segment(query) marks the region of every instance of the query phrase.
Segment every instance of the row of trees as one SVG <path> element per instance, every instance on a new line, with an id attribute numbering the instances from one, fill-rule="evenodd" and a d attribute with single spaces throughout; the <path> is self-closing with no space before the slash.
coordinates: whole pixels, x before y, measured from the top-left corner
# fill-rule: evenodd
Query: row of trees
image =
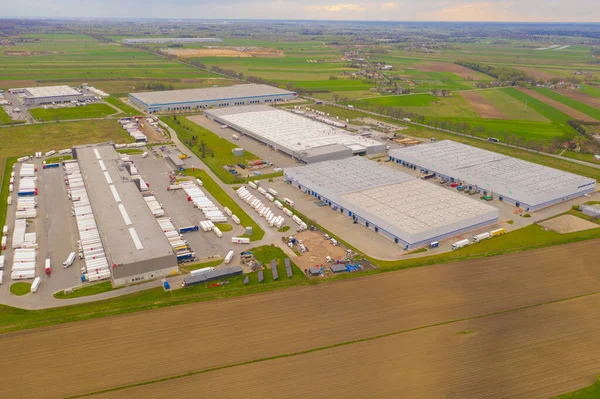
<path id="1" fill-rule="evenodd" d="M 514 84 L 527 83 L 536 81 L 526 73 L 522 71 L 504 67 L 496 67 L 488 65 L 484 65 L 476 62 L 466 61 L 456 61 L 454 63 L 476 71 L 481 72 L 496 79 L 501 82 L 513 82 Z"/>

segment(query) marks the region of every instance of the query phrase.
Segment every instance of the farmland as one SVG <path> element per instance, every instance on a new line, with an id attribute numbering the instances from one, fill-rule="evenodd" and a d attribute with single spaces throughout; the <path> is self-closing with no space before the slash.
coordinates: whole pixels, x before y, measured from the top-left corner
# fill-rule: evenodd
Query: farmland
<path id="1" fill-rule="evenodd" d="M 104 390 L 117 389 L 104 397 L 152 397 L 144 387 L 123 389 L 128 385 L 180 376 L 176 384 L 197 393 L 190 383 L 203 374 L 219 379 L 220 367 L 258 367 L 263 371 L 285 354 L 287 365 L 307 359 L 306 367 L 292 368 L 298 372 L 326 368 L 319 359 L 344 360 L 332 365 L 332 370 L 343 369 L 342 363 L 355 364 L 354 356 L 370 350 L 367 357 L 408 374 L 413 367 L 390 362 L 384 351 L 396 359 L 421 359 L 411 363 L 424 378 L 413 381 L 409 374 L 402 375 L 383 385 L 393 393 L 399 384 L 410 387 L 413 396 L 427 397 L 436 396 L 436 389 L 457 389 L 477 395 L 481 379 L 469 379 L 472 367 L 486 370 L 482 376 L 501 384 L 516 376 L 518 384 L 505 384 L 488 392 L 505 395 L 530 393 L 530 397 L 550 396 L 588 385 L 593 382 L 582 377 L 598 371 L 590 369 L 597 361 L 575 363 L 582 355 L 580 351 L 595 345 L 597 338 L 594 313 L 599 275 L 586 260 L 593 252 L 593 246 L 585 242 L 567 246 L 441 266 L 435 266 L 256 296 L 247 296 L 217 303 L 201 303 L 150 312 L 77 323 L 22 333 L 4 335 L 5 359 L 14 366 L 0 377 L 6 394 L 12 398 L 29 397 L 65 397 Z M 140 340 L 162 342 L 165 336 L 178 345 L 156 346 L 151 351 L 134 343 Z M 0 322 L 4 328 L 24 322 L 23 313 L 18 317 L 5 312 Z M 31 383 L 19 386 L 6 383 L 14 375 L 28 371 Z M 445 376 L 450 368 L 456 385 L 433 385 L 425 382 Z M 559 360 L 549 346 L 561 336 L 563 356 Z M 84 356 L 88 343 L 104 347 L 95 357 Z M 57 378 L 53 371 L 72 376 L 68 384 L 49 384 Z M 12 359 L 29 355 L 35 350 L 38 362 L 25 364 Z M 542 362 L 527 352 L 546 349 L 548 359 Z M 376 301 L 365 301 L 361 293 L 374 291 L 378 293 Z M 392 348 L 413 353 L 410 357 L 398 357 Z M 62 309 L 42 311 L 46 320 Z M 101 373 L 104 378 L 86 379 L 87 373 Z M 165 369 L 164 358 L 180 359 Z M 534 376 L 523 370 L 543 366 Z M 354 388 L 360 397 L 362 392 L 362 385 L 361 378 Z M 486 363 L 495 346 L 494 365 Z M 220 389 L 239 389 L 239 383 L 226 388 L 219 382 Z M 512 367 L 505 367 L 503 359 L 513 359 Z M 557 365 L 571 364 L 569 373 Z M 161 392 L 161 383 L 156 383 L 152 391 Z M 299 331 L 312 339 L 297 339 Z M 78 358 L 78 362 L 61 362 L 65 358 Z M 52 340 L 59 329 L 62 340 Z M 156 318 L 161 320 L 161 329 L 155 328 Z M 324 387 L 313 392 L 334 392 Z M 281 392 L 287 392 L 283 386 L 272 385 Z M 264 331 L 270 331 L 267 346 Z M 290 378 L 281 375 L 282 385 Z M 239 331 L 244 331 L 244 339 L 239 339 Z M 447 346 L 451 357 L 440 345 Z M 236 317 L 222 317 L 235 312 Z M 461 336 L 460 331 L 474 331 Z M 437 362 L 448 362 L 437 368 Z M 178 389 L 166 381 L 170 389 Z M 183 392 L 179 397 L 191 397 Z"/>
<path id="2" fill-rule="evenodd" d="M 58 121 L 79 119 L 102 118 L 118 113 L 118 111 L 108 105 L 99 103 L 97 104 L 91 104 L 79 107 L 59 108 L 51 108 L 47 109 L 41 108 L 31 109 L 30 112 L 33 117 L 39 121 Z"/>
<path id="3" fill-rule="evenodd" d="M 578 101 L 568 96 L 563 95 L 549 89 L 543 88 L 535 88 L 534 91 L 541 94 L 546 97 L 565 105 L 584 114 L 590 118 L 580 119 L 594 122 L 595 121 L 600 121 L 600 109 L 596 108 L 595 107 Z M 600 105 L 600 101 L 598 101 L 598 105 Z M 568 91 L 562 91 L 566 93 Z"/>

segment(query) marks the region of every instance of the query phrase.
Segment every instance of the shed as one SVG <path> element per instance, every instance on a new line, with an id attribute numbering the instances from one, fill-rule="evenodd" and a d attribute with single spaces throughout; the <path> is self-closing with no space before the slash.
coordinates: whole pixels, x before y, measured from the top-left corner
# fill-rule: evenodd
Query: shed
<path id="1" fill-rule="evenodd" d="M 321 273 L 319 268 L 315 267 L 310 267 L 309 270 L 310 275 L 314 276 L 318 276 Z"/>
<path id="2" fill-rule="evenodd" d="M 341 264 L 335 264 L 330 267 L 332 273 L 337 273 L 346 272 L 347 270 L 345 265 Z"/>

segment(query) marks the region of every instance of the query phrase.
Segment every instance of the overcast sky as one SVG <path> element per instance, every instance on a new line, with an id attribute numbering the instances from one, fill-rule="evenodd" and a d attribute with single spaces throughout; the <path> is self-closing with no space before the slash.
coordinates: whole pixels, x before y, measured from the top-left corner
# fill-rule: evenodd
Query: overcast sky
<path id="1" fill-rule="evenodd" d="M 501 21 L 562 22 L 600 22 L 600 6 L 598 0 L 428 0 L 234 0 L 35 0 L 19 1 L 1 0 L 0 17 L 134 17 L 132 16 L 155 18 L 277 19 L 364 20 L 409 21 L 413 20 L 430 21 Z"/>

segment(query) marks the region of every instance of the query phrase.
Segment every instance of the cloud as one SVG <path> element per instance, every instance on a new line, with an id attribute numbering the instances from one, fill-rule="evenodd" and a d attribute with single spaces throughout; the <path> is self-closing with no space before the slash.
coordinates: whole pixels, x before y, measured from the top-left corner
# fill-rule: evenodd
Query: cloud
<path id="1" fill-rule="evenodd" d="M 368 10 L 364 6 L 357 4 L 347 3 L 349 4 L 338 4 L 328 5 L 312 6 L 306 7 L 312 11 L 323 11 L 335 13 L 346 11 L 358 12 L 362 12 Z"/>
<path id="2" fill-rule="evenodd" d="M 382 4 L 381 3 L 381 8 L 385 10 L 393 10 L 397 8 L 398 7 L 398 3 L 396 2 L 387 2 Z"/>
<path id="3" fill-rule="evenodd" d="M 523 14 L 514 13 L 509 11 L 513 6 L 513 2 L 470 2 L 455 4 L 426 14 L 424 19 L 439 21 L 524 21 Z M 525 19 L 532 21 L 531 17 Z"/>

